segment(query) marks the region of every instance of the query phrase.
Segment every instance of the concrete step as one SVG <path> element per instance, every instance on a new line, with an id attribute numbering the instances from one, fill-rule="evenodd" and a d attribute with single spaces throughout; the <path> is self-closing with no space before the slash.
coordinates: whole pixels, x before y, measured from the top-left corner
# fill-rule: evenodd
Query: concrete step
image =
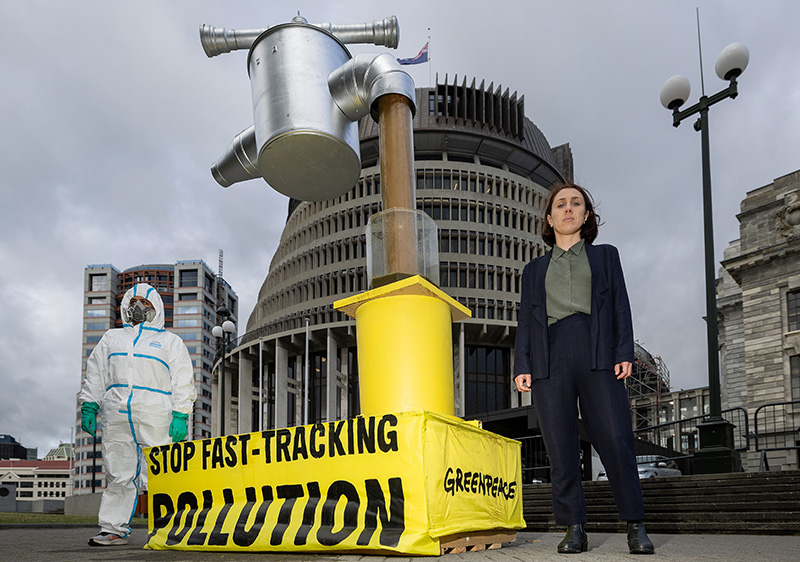
<path id="1" fill-rule="evenodd" d="M 707 533 L 800 534 L 800 470 L 782 472 L 696 475 L 668 478 L 643 479 L 642 485 L 648 529 L 655 532 L 672 533 L 694 532 Z M 618 521 L 616 508 L 607 482 L 584 482 L 589 522 L 586 528 L 593 531 L 620 532 L 625 531 L 625 523 Z M 560 530 L 555 524 L 552 512 L 551 486 L 547 484 L 523 485 L 523 512 L 529 530 L 546 531 Z"/>

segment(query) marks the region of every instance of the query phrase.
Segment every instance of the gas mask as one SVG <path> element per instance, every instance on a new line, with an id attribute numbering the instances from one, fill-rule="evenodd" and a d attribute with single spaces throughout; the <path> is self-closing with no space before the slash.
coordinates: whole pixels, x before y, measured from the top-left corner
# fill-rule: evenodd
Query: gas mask
<path id="1" fill-rule="evenodd" d="M 147 321 L 152 321 L 155 316 L 155 311 L 149 303 L 145 305 L 145 301 L 139 300 L 130 305 L 127 310 L 128 321 L 134 325 Z"/>

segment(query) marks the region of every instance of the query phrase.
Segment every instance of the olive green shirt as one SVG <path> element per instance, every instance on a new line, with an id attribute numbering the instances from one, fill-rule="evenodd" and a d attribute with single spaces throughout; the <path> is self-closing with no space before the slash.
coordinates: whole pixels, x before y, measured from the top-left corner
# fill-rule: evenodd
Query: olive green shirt
<path id="1" fill-rule="evenodd" d="M 591 314 L 591 271 L 583 240 L 581 240 L 566 251 L 557 246 L 553 247 L 551 258 L 545 277 L 546 305 L 548 320 L 548 326 L 575 313 Z"/>

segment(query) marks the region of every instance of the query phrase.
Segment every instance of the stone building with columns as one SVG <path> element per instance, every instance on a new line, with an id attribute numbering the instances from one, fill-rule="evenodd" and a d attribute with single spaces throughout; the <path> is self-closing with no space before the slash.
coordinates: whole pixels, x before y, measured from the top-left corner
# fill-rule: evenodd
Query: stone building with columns
<path id="1" fill-rule="evenodd" d="M 722 374 L 722 409 L 741 406 L 749 412 L 751 434 L 758 433 L 758 445 L 763 448 L 800 446 L 800 404 L 786 404 L 793 401 L 800 401 L 800 170 L 775 179 L 772 183 L 749 192 L 741 204 L 741 212 L 737 215 L 740 225 L 740 238 L 731 242 L 725 252 L 717 283 Z M 797 448 L 769 451 L 768 458 L 770 468 L 799 469 Z M 751 442 L 751 450 L 746 461 L 747 469 L 757 470 L 762 457 L 754 449 L 755 442 Z"/>

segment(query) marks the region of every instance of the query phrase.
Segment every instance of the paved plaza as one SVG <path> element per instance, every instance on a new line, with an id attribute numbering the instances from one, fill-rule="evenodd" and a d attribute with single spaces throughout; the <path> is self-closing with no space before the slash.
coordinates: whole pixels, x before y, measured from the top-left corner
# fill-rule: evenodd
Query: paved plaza
<path id="1" fill-rule="evenodd" d="M 481 561 L 514 562 L 561 560 L 589 561 L 649 560 L 690 562 L 695 561 L 792 561 L 800 559 L 800 536 L 650 534 L 657 550 L 654 557 L 633 556 L 627 552 L 625 536 L 621 534 L 591 533 L 589 537 L 589 552 L 578 555 L 558 555 L 554 549 L 563 536 L 559 533 L 520 532 L 517 536 L 517 540 L 497 550 L 450 554 L 436 558 L 451 562 L 477 562 Z M 19 562 L 125 561 L 190 562 L 222 561 L 227 562 L 300 562 L 308 560 L 314 562 L 400 562 L 426 560 L 432 557 L 375 556 L 323 554 L 250 553 L 142 550 L 146 540 L 146 529 L 135 528 L 129 545 L 122 547 L 89 547 L 86 540 L 97 531 L 96 527 L 75 526 L 63 527 L 18 527 L 0 524 L 0 560 Z"/>

